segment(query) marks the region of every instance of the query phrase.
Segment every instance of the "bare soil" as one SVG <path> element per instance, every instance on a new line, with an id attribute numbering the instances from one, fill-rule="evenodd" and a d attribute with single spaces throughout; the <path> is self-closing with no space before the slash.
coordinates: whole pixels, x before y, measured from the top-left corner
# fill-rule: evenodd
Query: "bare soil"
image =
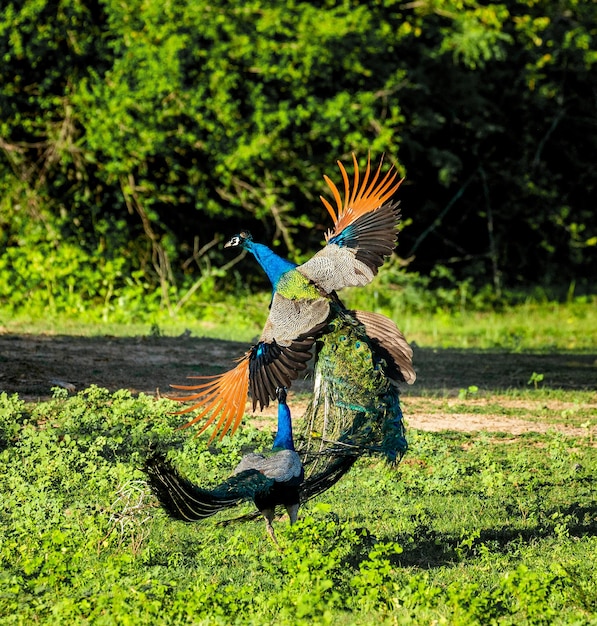
<path id="1" fill-rule="evenodd" d="M 73 393 L 94 384 L 113 391 L 124 388 L 136 393 L 176 397 L 176 392 L 170 388 L 170 384 L 192 384 L 188 376 L 219 372 L 232 366 L 234 360 L 249 348 L 247 344 L 194 337 L 185 335 L 178 337 L 140 337 L 136 338 L 9 334 L 0 332 L 0 391 L 15 393 L 28 402 L 38 402 L 51 397 L 51 387 L 63 386 Z M 515 388 L 527 389 L 532 373 L 543 374 L 542 386 L 571 390 L 597 390 L 597 354 L 574 354 L 562 353 L 540 354 L 493 352 L 447 349 L 427 349 L 415 347 L 414 361 L 418 377 L 416 383 L 403 389 L 409 426 L 429 430 L 483 430 L 515 434 L 542 430 L 541 424 L 487 413 L 481 415 L 429 412 L 416 398 L 433 392 L 445 396 L 457 396 L 459 391 L 473 385 L 484 391 L 498 392 Z M 308 391 L 308 381 L 293 385 L 293 390 Z M 577 429 L 562 427 L 563 431 L 573 435 Z M 597 391 L 594 407 L 597 417 Z"/>

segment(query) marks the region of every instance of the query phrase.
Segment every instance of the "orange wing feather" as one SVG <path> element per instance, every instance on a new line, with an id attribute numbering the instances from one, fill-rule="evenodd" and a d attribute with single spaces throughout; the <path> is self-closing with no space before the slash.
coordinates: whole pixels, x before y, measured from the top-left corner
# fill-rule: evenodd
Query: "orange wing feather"
<path id="1" fill-rule="evenodd" d="M 175 399 L 182 402 L 199 401 L 189 407 L 177 412 L 177 414 L 184 414 L 201 408 L 200 413 L 180 428 L 186 428 L 207 417 L 207 420 L 197 435 L 201 434 L 220 416 L 210 438 L 210 442 L 220 433 L 219 437 L 220 441 L 230 429 L 232 435 L 241 423 L 245 410 L 249 384 L 249 351 L 239 359 L 236 367 L 222 374 L 211 376 L 190 377 L 207 381 L 193 386 L 171 385 L 175 389 L 187 390 L 198 392 L 188 396 Z"/>
<path id="2" fill-rule="evenodd" d="M 344 204 L 337 186 L 324 174 L 324 179 L 332 191 L 337 207 L 337 212 L 327 199 L 320 197 L 323 203 L 334 222 L 334 228 L 326 233 L 326 241 L 337 235 L 365 213 L 375 211 L 391 198 L 401 184 L 403 179 L 395 182 L 398 173 L 393 166 L 379 182 L 383 159 L 381 161 L 370 183 L 371 168 L 370 155 L 368 158 L 366 170 L 361 184 L 359 186 L 359 175 L 358 162 L 353 152 L 354 176 L 351 194 L 349 178 L 345 168 L 341 162 L 337 162 L 341 172 L 344 184 Z"/>

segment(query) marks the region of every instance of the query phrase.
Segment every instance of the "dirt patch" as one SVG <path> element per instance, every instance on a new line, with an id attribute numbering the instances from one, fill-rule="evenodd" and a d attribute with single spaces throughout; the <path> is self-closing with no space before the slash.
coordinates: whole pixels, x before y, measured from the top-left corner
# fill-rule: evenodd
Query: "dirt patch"
<path id="1" fill-rule="evenodd" d="M 19 394 L 26 401 L 40 401 L 50 398 L 52 386 L 62 386 L 74 392 L 94 384 L 113 391 L 123 388 L 152 395 L 175 395 L 169 384 L 191 384 L 189 376 L 219 372 L 232 366 L 234 361 L 249 348 L 247 344 L 187 336 L 173 337 L 142 337 L 134 338 L 7 334 L 0 334 L 0 391 Z M 461 350 L 446 350 L 415 348 L 415 365 L 418 377 L 415 385 L 403 389 L 405 397 L 431 392 L 457 396 L 460 390 L 475 385 L 481 390 L 497 392 L 514 388 L 528 388 L 528 382 L 534 372 L 543 375 L 542 386 L 572 390 L 597 390 L 597 354 L 518 354 Z M 542 424 L 490 414 L 476 415 L 452 413 L 442 414 L 422 410 L 407 416 L 409 426 L 429 430 L 484 430 L 516 434 L 542 430 Z M 308 391 L 309 381 L 302 381 L 293 386 L 293 390 Z M 560 430 L 574 434 L 581 430 L 562 426 Z"/>
<path id="2" fill-rule="evenodd" d="M 509 433 L 513 435 L 520 435 L 531 432 L 544 433 L 555 430 L 569 436 L 580 437 L 586 437 L 590 435 L 588 428 L 575 427 L 530 421 L 493 414 L 473 415 L 469 413 L 452 413 L 444 415 L 435 413 L 427 414 L 418 412 L 408 416 L 407 421 L 409 426 L 422 430 L 437 432 L 447 430 L 467 432 L 480 432 L 480 431 Z"/>

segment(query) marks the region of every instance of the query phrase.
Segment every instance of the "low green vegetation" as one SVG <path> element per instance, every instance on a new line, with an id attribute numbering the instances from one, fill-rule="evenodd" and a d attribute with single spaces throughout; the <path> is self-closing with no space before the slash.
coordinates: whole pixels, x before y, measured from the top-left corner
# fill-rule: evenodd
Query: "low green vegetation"
<path id="1" fill-rule="evenodd" d="M 172 401 L 91 387 L 72 396 L 57 388 L 52 400 L 32 404 L 0 392 L 0 624 L 327 624 L 597 624 L 597 516 L 594 481 L 597 465 L 595 391 L 552 388 L 543 372 L 530 370 L 518 388 L 491 390 L 475 379 L 455 393 L 407 391 L 402 399 L 409 428 L 410 451 L 395 468 L 373 459 L 364 459 L 332 489 L 302 508 L 297 525 L 277 522 L 281 553 L 269 542 L 262 521 L 221 525 L 222 516 L 192 526 L 168 519 L 151 494 L 141 468 L 151 449 L 164 449 L 183 472 L 207 487 L 224 478 L 248 448 L 270 447 L 272 433 L 246 425 L 234 436 L 213 447 L 190 431 L 181 431 Z M 376 293 L 372 288 L 346 294 L 347 305 L 378 310 L 391 315 L 418 346 L 540 352 L 550 350 L 591 353 L 597 331 L 595 299 L 572 297 L 560 304 L 539 298 L 505 303 L 495 309 L 471 299 L 449 303 L 445 294 L 427 293 L 410 287 Z M 247 295 L 242 308 L 228 297 L 181 311 L 174 317 L 157 308 L 142 315 L 96 317 L 92 309 L 76 315 L 55 309 L 42 320 L 34 303 L 28 309 L 0 311 L 1 332 L 97 335 L 178 335 L 188 330 L 195 334 L 250 342 L 260 331 L 269 295 Z M 515 437 L 488 428 L 481 432 L 426 432 L 413 425 L 419 415 L 520 421 L 542 427 Z M 249 504 L 229 517 L 252 511 Z"/>
<path id="2" fill-rule="evenodd" d="M 409 395 L 402 400 L 408 414 L 415 415 L 419 412 L 441 415 L 489 415 L 496 417 L 513 418 L 548 425 L 563 425 L 572 428 L 585 428 L 588 434 L 592 427 L 597 427 L 597 397 L 594 391 L 556 392 L 549 390 L 543 393 L 519 393 L 512 391 L 505 393 L 485 393 L 474 400 L 470 398 L 445 398 L 414 396 Z"/>
<path id="3" fill-rule="evenodd" d="M 597 520 L 594 479 L 597 468 L 597 449 L 588 437 L 568 437 L 554 431 L 502 441 L 491 433 L 429 433 L 410 429 L 410 452 L 396 468 L 364 458 L 344 480 L 301 510 L 299 522 L 291 529 L 283 519 L 276 524 L 283 552 L 275 551 L 261 521 L 221 526 L 222 517 L 192 525 L 170 520 L 156 505 L 140 469 L 151 448 L 167 448 L 176 464 L 192 478 L 208 486 L 225 477 L 247 447 L 270 446 L 271 434 L 246 425 L 237 435 L 208 450 L 205 438 L 175 428 L 181 423 L 170 401 L 92 387 L 72 397 L 57 389 L 52 400 L 28 406 L 16 396 L 0 395 L 0 624 L 335 624 L 594 624 L 597 611 Z M 519 394 L 537 417 L 545 400 L 531 389 Z M 545 423 L 559 419 L 548 412 L 540 416 Z M 575 402 L 576 392 L 568 392 L 569 402 Z M 251 510 L 249 504 L 231 517 Z"/>
<path id="4" fill-rule="evenodd" d="M 583 296 L 560 302 L 542 297 L 512 298 L 503 300 L 494 308 L 488 298 L 469 299 L 460 304 L 444 293 L 428 292 L 414 284 L 390 289 L 382 282 L 382 290 L 376 281 L 376 286 L 343 292 L 342 296 L 348 307 L 379 311 L 394 319 L 409 341 L 424 347 L 498 349 L 510 351 L 594 351 L 597 332 L 597 297 Z M 5 332 L 130 336 L 159 335 L 179 335 L 188 330 L 197 336 L 249 342 L 259 335 L 266 317 L 269 293 L 260 293 L 229 296 L 214 293 L 214 299 L 191 302 L 184 310 L 173 316 L 158 307 L 141 313 L 121 308 L 104 317 L 101 310 L 80 301 L 78 310 L 40 308 L 34 304 L 25 305 L 17 309 L 0 307 L 0 331 Z M 456 285 L 450 293 L 459 291 Z M 241 296 L 243 306 L 237 305 Z"/>

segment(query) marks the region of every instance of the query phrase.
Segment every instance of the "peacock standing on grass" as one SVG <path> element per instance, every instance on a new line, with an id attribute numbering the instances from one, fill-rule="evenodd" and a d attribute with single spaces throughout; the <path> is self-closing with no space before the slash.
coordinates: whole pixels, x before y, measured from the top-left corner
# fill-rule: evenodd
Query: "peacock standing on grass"
<path id="1" fill-rule="evenodd" d="M 342 456 L 327 465 L 325 470 L 305 479 L 303 466 L 300 457 L 295 450 L 290 409 L 287 404 L 287 389 L 277 388 L 278 404 L 277 430 L 270 455 L 251 453 L 244 456 L 229 478 L 212 490 L 200 488 L 179 473 L 162 453 L 155 453 L 146 461 L 145 470 L 152 490 L 169 516 L 174 519 L 189 522 L 201 521 L 220 512 L 234 507 L 245 501 L 253 501 L 261 515 L 265 518 L 267 531 L 272 540 L 277 544 L 273 522 L 278 509 L 285 508 L 291 525 L 297 520 L 300 505 L 329 488 L 342 477 L 355 462 L 357 456 Z M 222 523 L 255 519 L 258 515 L 251 513 L 240 517 Z"/>
<path id="2" fill-rule="evenodd" d="M 167 513 L 173 518 L 189 522 L 199 521 L 247 500 L 252 500 L 265 519 L 268 533 L 277 545 L 275 533 L 272 524 L 277 506 L 283 506 L 288 513 L 291 525 L 296 521 L 300 503 L 300 489 L 304 479 L 304 470 L 301 460 L 294 447 L 291 416 L 286 400 L 286 388 L 278 388 L 276 392 L 278 400 L 277 432 L 274 441 L 271 455 L 252 453 L 245 455 L 230 477 L 213 490 L 202 489 L 180 475 L 162 455 L 155 455 L 147 461 L 146 469 L 152 489 Z"/>
<path id="3" fill-rule="evenodd" d="M 251 396 L 253 409 L 266 407 L 275 398 L 277 387 L 288 387 L 305 370 L 310 359 L 315 358 L 313 397 L 306 411 L 297 441 L 297 447 L 316 492 L 324 490 L 334 470 L 341 476 L 363 453 L 382 453 L 390 462 L 400 458 L 407 448 L 399 398 L 398 382 L 412 384 L 415 379 L 411 348 L 394 322 L 380 314 L 347 309 L 336 294 L 341 288 L 368 284 L 395 247 L 400 216 L 397 202 L 390 200 L 401 183 L 392 167 L 382 178 L 380 164 L 373 174 L 369 158 L 361 181 L 355 155 L 352 187 L 345 167 L 338 162 L 344 185 L 344 199 L 334 183 L 325 175 L 337 208 L 324 198 L 320 198 L 335 223 L 325 236 L 327 244 L 306 263 L 297 265 L 279 256 L 245 232 L 233 236 L 225 247 L 240 247 L 253 254 L 270 279 L 273 289 L 269 315 L 259 341 L 240 358 L 236 368 L 215 376 L 198 376 L 203 382 L 192 386 L 172 385 L 176 388 L 195 392 L 178 400 L 194 402 L 180 413 L 201 410 L 185 427 L 207 418 L 200 432 L 215 424 L 211 438 L 237 430 L 244 414 L 247 395 Z"/>

